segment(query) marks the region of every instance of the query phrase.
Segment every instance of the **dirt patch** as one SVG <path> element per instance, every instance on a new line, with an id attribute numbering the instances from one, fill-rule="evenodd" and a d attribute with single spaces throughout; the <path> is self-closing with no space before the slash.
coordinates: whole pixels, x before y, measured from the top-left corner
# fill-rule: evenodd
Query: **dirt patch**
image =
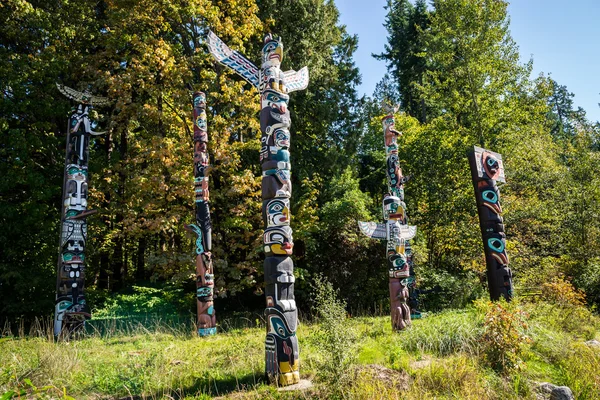
<path id="1" fill-rule="evenodd" d="M 313 385 L 311 381 L 307 379 L 301 379 L 299 383 L 293 385 L 280 387 L 276 390 L 281 391 L 291 391 L 302 390 L 306 390 L 312 387 Z"/>
<path id="2" fill-rule="evenodd" d="M 431 358 L 423 358 L 422 360 L 414 361 L 409 364 L 412 369 L 422 369 L 429 366 L 430 365 L 432 361 Z"/>
<path id="3" fill-rule="evenodd" d="M 369 379 L 377 381 L 387 387 L 394 388 L 398 390 L 408 390 L 410 379 L 409 375 L 404 371 L 398 371 L 375 364 L 369 364 L 358 367 L 356 372 L 357 376 L 363 379 Z"/>

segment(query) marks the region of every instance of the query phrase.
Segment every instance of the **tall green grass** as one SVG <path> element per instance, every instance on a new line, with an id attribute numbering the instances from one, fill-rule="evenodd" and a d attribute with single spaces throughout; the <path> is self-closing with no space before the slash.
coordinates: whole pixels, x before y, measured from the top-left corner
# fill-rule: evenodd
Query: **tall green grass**
<path id="1" fill-rule="evenodd" d="M 213 397 L 260 399 L 314 398 L 385 399 L 536 399 L 536 382 L 546 381 L 571 387 L 577 399 L 600 399 L 600 351 L 583 343 L 593 337 L 600 339 L 600 323 L 598 317 L 581 307 L 571 308 L 541 302 L 519 305 L 527 316 L 529 344 L 525 345 L 522 368 L 507 376 L 496 373 L 487 367 L 482 354 L 485 309 L 477 307 L 431 314 L 425 319 L 414 321 L 412 328 L 398 333 L 392 332 L 389 316 L 352 318 L 342 323 L 353 335 L 351 362 L 338 367 L 344 390 L 335 389 L 322 371 L 323 367 L 335 368 L 337 361 L 331 355 L 336 348 L 323 346 L 323 333 L 328 331 L 319 323 L 301 323 L 298 330 L 302 377 L 313 380 L 314 386 L 305 392 L 279 392 L 264 380 L 264 326 L 261 318 L 222 319 L 219 335 L 207 338 L 195 337 L 192 316 L 173 318 L 121 318 L 91 321 L 84 336 L 76 340 L 54 342 L 50 320 L 39 320 L 30 326 L 3 330 L 0 340 L 0 398 L 26 398 L 205 399 Z"/>

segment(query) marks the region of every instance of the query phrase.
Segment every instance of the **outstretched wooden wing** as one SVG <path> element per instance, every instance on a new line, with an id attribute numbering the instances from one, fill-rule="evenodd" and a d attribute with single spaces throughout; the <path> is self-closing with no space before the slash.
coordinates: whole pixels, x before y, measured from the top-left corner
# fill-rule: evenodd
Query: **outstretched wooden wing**
<path id="1" fill-rule="evenodd" d="M 368 237 L 375 239 L 387 239 L 387 234 L 386 225 L 382 223 L 368 222 L 364 222 L 358 221 L 359 227 L 362 233 Z"/>
<path id="2" fill-rule="evenodd" d="M 79 103 L 88 104 L 95 106 L 100 106 L 107 105 L 110 103 L 109 99 L 105 97 L 95 96 L 91 95 L 90 91 L 81 92 L 61 84 L 56 83 L 57 88 L 62 94 L 71 99 Z"/>
<path id="3" fill-rule="evenodd" d="M 416 234 L 417 228 L 417 226 L 401 225 L 400 226 L 400 238 L 407 240 L 413 239 Z"/>
<path id="4" fill-rule="evenodd" d="M 307 88 L 309 81 L 309 74 L 308 69 L 306 66 L 299 70 L 300 71 L 291 70 L 284 72 L 284 76 L 285 84 L 288 93 L 290 93 L 299 90 L 303 90 Z"/>
<path id="5" fill-rule="evenodd" d="M 399 104 L 393 105 L 392 105 L 387 102 L 383 100 L 380 103 L 382 107 L 388 114 L 393 114 L 399 111 Z"/>
<path id="6" fill-rule="evenodd" d="M 257 88 L 259 87 L 259 70 L 255 65 L 239 52 L 232 50 L 217 36 L 210 30 L 207 36 L 207 44 L 210 52 L 218 62 L 230 68 L 247 81 Z"/>

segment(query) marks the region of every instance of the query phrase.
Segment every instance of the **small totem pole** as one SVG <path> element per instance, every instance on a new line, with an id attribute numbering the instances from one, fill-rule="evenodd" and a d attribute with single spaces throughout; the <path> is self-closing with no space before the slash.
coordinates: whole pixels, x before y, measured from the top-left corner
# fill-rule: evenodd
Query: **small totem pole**
<path id="1" fill-rule="evenodd" d="M 264 249 L 265 253 L 264 268 L 265 281 L 267 333 L 265 343 L 266 359 L 266 374 L 270 380 L 280 385 L 289 385 L 299 382 L 299 349 L 296 335 L 297 321 L 297 311 L 294 295 L 294 287 L 293 262 L 291 258 L 293 245 L 292 230 L 290 226 L 290 199 L 292 189 L 290 171 L 291 167 L 289 154 L 291 121 L 288 106 L 289 98 L 288 93 L 306 88 L 309 80 L 308 71 L 306 67 L 297 72 L 293 70 L 282 72 L 280 66 L 283 56 L 283 45 L 281 40 L 270 34 L 265 36 L 262 52 L 262 65 L 260 69 L 238 52 L 232 50 L 213 33 L 208 33 L 208 46 L 212 55 L 221 63 L 237 73 L 259 90 L 261 97 L 260 125 L 262 133 L 261 140 L 260 160 L 262 168 L 262 213 L 264 225 Z"/>
<path id="2" fill-rule="evenodd" d="M 194 146 L 194 178 L 196 213 L 196 223 L 185 227 L 197 235 L 196 244 L 196 276 L 197 298 L 197 331 L 199 336 L 216 335 L 216 319 L 213 301 L 214 280 L 211 250 L 211 225 L 209 205 L 208 173 L 209 163 L 207 148 L 208 136 L 207 137 L 206 102 L 205 94 L 201 92 L 195 92 L 193 96 Z"/>
<path id="3" fill-rule="evenodd" d="M 57 270 L 57 282 L 54 323 L 54 334 L 57 338 L 62 332 L 71 333 L 83 327 L 86 320 L 91 318 L 90 310 L 85 300 L 84 291 L 85 251 L 87 228 L 86 217 L 96 212 L 95 210 L 87 210 L 88 180 L 88 150 L 90 135 L 100 135 L 106 132 L 94 132 L 91 128 L 89 113 L 93 106 L 108 105 L 108 100 L 103 97 L 92 96 L 88 91 L 82 93 L 68 87 L 57 84 L 59 91 L 69 98 L 79 103 L 71 115 L 68 128 L 63 189 L 59 254 Z"/>
<path id="4" fill-rule="evenodd" d="M 394 330 L 402 330 L 411 324 L 411 312 L 407 302 L 409 298 L 409 285 L 414 284 L 414 277 L 410 277 L 412 268 L 412 255 L 410 240 L 415 236 L 417 227 L 408 225 L 403 185 L 410 179 L 404 176 L 399 165 L 397 139 L 402 134 L 395 129 L 394 113 L 398 111 L 398 107 L 390 107 L 382 104 L 388 113 L 383 119 L 384 141 L 387 156 L 386 165 L 386 172 L 388 184 L 388 193 L 383 200 L 383 213 L 384 223 L 366 222 L 358 222 L 360 230 L 367 236 L 374 239 L 387 240 L 387 256 L 389 271 L 389 283 L 391 310 L 392 326 Z"/>
<path id="5" fill-rule="evenodd" d="M 507 301 L 512 298 L 513 289 L 512 284 L 512 273 L 508 266 L 509 260 L 506 251 L 506 239 L 500 202 L 500 193 L 495 181 L 505 182 L 504 169 L 501 155 L 476 146 L 473 151 L 468 154 L 469 161 L 475 193 L 487 267 L 487 278 L 491 301 L 499 300 L 502 295 Z"/>

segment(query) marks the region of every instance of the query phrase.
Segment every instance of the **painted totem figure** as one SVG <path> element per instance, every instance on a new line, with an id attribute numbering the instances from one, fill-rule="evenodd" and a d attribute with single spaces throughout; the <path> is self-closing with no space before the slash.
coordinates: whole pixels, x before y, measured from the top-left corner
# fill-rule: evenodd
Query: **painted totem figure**
<path id="1" fill-rule="evenodd" d="M 208 179 L 209 159 L 207 149 L 208 138 L 206 112 L 206 95 L 202 92 L 195 92 L 193 96 L 194 146 L 194 183 L 195 189 L 196 223 L 185 227 L 197 235 L 196 244 L 196 280 L 197 312 L 197 332 L 199 336 L 207 336 L 216 334 L 216 318 L 213 301 L 214 283 L 214 277 L 211 251 L 212 247 L 211 234 L 212 230 L 210 217 Z"/>
<path id="2" fill-rule="evenodd" d="M 495 181 L 505 182 L 504 169 L 501 155 L 476 146 L 473 151 L 468 154 L 469 161 L 475 193 L 487 267 L 487 278 L 491 301 L 499 300 L 501 296 L 508 300 L 512 298 L 513 291 L 511 270 L 508 266 L 509 260 L 506 250 L 506 239 L 500 202 L 500 193 Z"/>
<path id="3" fill-rule="evenodd" d="M 411 311 L 408 304 L 409 298 L 409 287 L 414 287 L 414 276 L 411 276 L 413 262 L 410 241 L 416 234 L 417 226 L 408 226 L 406 207 L 404 201 L 404 185 L 410 178 L 403 175 L 399 164 L 397 138 L 402 134 L 395 129 L 394 114 L 399 108 L 383 105 L 388 113 L 382 120 L 386 153 L 386 171 L 389 193 L 383 198 L 383 213 L 384 223 L 366 222 L 358 222 L 360 230 L 367 236 L 374 239 L 387 240 L 387 256 L 389 271 L 389 283 L 392 325 L 394 330 L 402 330 L 411 324 Z"/>
<path id="4" fill-rule="evenodd" d="M 293 245 L 292 230 L 290 226 L 290 200 L 292 188 L 290 171 L 291 167 L 289 150 L 291 121 L 288 106 L 289 98 L 288 93 L 306 88 L 309 80 L 308 70 L 305 66 L 299 71 L 282 72 L 280 67 L 283 56 L 283 42 L 269 33 L 265 37 L 262 52 L 262 64 L 260 69 L 238 52 L 232 50 L 213 33 L 209 31 L 207 43 L 211 53 L 219 62 L 233 70 L 259 90 L 261 97 L 260 125 L 262 134 L 261 141 L 260 159 L 262 170 L 262 213 L 264 225 L 264 246 L 265 258 L 264 263 L 267 331 L 265 343 L 266 374 L 272 382 L 282 385 L 289 385 L 299 382 L 299 349 L 296 335 L 297 321 L 297 311 L 294 295 L 294 282 L 292 254 Z"/>
<path id="5" fill-rule="evenodd" d="M 57 84 L 59 91 L 69 98 L 79 103 L 70 117 L 69 126 L 67 134 L 67 144 L 65 162 L 65 174 L 63 186 L 63 201 L 61 217 L 61 227 L 57 279 L 54 325 L 54 334 L 57 338 L 62 332 L 71 333 L 83 327 L 86 320 L 91 318 L 90 310 L 85 300 L 84 291 L 85 251 L 87 232 L 86 217 L 96 212 L 95 210 L 87 210 L 88 182 L 88 148 L 91 135 L 100 135 L 106 132 L 94 132 L 91 128 L 89 113 L 93 106 L 108 105 L 108 100 L 103 97 L 92 96 L 88 91 L 82 93 L 68 87 Z"/>

